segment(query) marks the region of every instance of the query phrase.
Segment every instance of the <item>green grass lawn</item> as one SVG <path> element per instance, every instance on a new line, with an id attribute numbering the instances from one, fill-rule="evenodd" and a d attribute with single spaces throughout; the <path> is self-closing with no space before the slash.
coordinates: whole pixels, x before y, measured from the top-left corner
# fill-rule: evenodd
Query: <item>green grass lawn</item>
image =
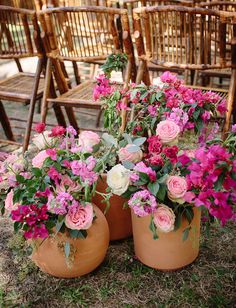
<path id="1" fill-rule="evenodd" d="M 19 236 L 13 235 L 9 228 L 7 219 L 1 219 L 0 236 L 0 308 L 21 307 L 43 307 L 97 307 L 208 307 L 235 307 L 236 299 L 236 291 L 235 284 L 236 272 L 235 260 L 236 234 L 234 225 L 229 225 L 223 229 L 218 226 L 213 227 L 209 238 L 206 237 L 206 232 L 203 227 L 201 241 L 200 254 L 197 260 L 191 265 L 181 270 L 173 272 L 160 272 L 142 265 L 134 256 L 132 239 L 116 242 L 111 244 L 104 262 L 97 270 L 90 274 L 76 279 L 57 279 L 41 272 L 27 257 L 23 242 Z"/>

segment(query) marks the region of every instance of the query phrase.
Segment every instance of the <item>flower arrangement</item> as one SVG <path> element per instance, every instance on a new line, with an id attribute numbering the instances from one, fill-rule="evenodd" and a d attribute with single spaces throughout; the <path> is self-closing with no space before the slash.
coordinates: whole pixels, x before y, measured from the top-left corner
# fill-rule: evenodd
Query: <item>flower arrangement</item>
<path id="1" fill-rule="evenodd" d="M 17 233 L 22 228 L 25 239 L 44 239 L 59 232 L 68 234 L 70 238 L 86 238 L 87 232 L 96 217 L 94 211 L 91 201 L 92 195 L 95 191 L 96 185 L 99 175 L 103 169 L 110 154 L 109 151 L 104 156 L 100 158 L 96 156 L 101 144 L 101 137 L 97 134 L 91 131 L 82 131 L 78 138 L 76 137 L 77 133 L 71 126 L 66 129 L 60 126 L 53 127 L 50 131 L 45 131 L 45 124 L 39 123 L 35 128 L 38 133 L 34 138 L 34 141 L 39 150 L 36 154 L 34 152 L 32 159 L 25 157 L 18 158 L 15 154 L 10 155 L 5 161 L 1 163 L 1 184 L 5 183 L 5 192 L 7 192 L 5 204 L 2 208 L 2 212 L 7 211 L 14 224 L 14 228 Z M 68 256 L 68 244 L 64 247 Z"/>
<path id="2" fill-rule="evenodd" d="M 218 138 L 219 144 L 206 144 L 198 149 L 189 151 L 185 150 L 181 150 L 178 146 L 178 139 L 182 129 L 173 121 L 169 119 L 158 122 L 155 134 L 146 139 L 142 136 L 141 140 L 137 139 L 140 146 L 130 144 L 133 138 L 125 134 L 127 144 L 119 150 L 119 154 L 120 163 L 113 167 L 107 174 L 107 182 L 113 193 L 119 195 L 129 198 L 128 205 L 134 212 L 137 216 L 142 217 L 150 215 L 150 228 L 153 233 L 154 238 L 158 239 L 158 232 L 170 232 L 179 228 L 183 217 L 185 217 L 190 224 L 194 216 L 193 207 L 201 207 L 208 211 L 208 216 L 216 217 L 223 224 L 227 221 L 235 219 L 235 166 L 236 162 L 235 151 L 235 144 L 236 138 L 233 132 L 229 135 L 225 142 Z M 186 239 L 190 226 L 184 230 L 183 238 Z"/>

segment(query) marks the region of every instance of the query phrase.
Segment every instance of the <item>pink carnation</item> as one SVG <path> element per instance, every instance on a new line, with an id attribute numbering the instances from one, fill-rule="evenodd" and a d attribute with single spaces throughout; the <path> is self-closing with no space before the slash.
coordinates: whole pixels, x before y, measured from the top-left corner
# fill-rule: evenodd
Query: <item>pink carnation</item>
<path id="1" fill-rule="evenodd" d="M 84 207 L 84 205 L 80 205 L 76 208 L 69 209 L 69 211 L 65 218 L 65 224 L 69 229 L 78 230 L 85 230 L 90 228 L 92 224 L 93 218 L 93 208 L 92 204 L 88 203 L 86 203 Z"/>

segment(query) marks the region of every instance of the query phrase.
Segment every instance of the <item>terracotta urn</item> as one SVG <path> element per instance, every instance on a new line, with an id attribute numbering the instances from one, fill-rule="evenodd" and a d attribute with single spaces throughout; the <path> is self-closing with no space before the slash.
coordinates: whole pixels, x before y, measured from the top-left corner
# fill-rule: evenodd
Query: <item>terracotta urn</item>
<path id="1" fill-rule="evenodd" d="M 87 231 L 87 236 L 85 239 L 79 238 L 73 239 L 64 233 L 58 233 L 55 237 L 51 236 L 35 249 L 32 255 L 32 259 L 41 270 L 53 276 L 63 278 L 69 278 L 78 277 L 89 273 L 99 266 L 102 262 L 104 260 L 109 243 L 109 230 L 107 222 L 102 212 L 95 205 L 94 207 L 96 218 L 91 226 Z M 65 258 L 64 246 L 66 242 L 70 242 L 70 255 L 68 259 Z M 36 244 L 39 244 L 38 240 Z"/>
<path id="2" fill-rule="evenodd" d="M 114 195 L 110 198 L 110 207 L 105 214 L 109 226 L 110 236 L 111 241 L 124 239 L 131 236 L 132 234 L 131 213 L 130 208 L 124 208 L 124 203 L 128 200 L 120 196 Z M 106 175 L 104 174 L 98 181 L 96 190 L 99 192 L 104 193 L 106 192 L 107 185 L 106 180 Z M 104 212 L 106 210 L 107 204 L 101 202 L 104 200 L 102 196 L 96 193 L 92 201 Z"/>
<path id="3" fill-rule="evenodd" d="M 168 233 L 163 233 L 158 230 L 158 239 L 154 240 L 152 232 L 149 228 L 150 222 L 150 215 L 143 217 L 139 217 L 132 212 L 132 219 L 133 233 L 135 256 L 144 264 L 150 267 L 164 271 L 175 270 L 183 267 L 193 262 L 197 257 L 199 253 L 200 225 L 201 211 L 194 207 L 194 217 L 191 223 L 191 227 L 187 239 L 183 242 L 183 230 L 189 226 L 187 220 L 183 217 L 180 228 L 176 231 L 172 231 Z"/>

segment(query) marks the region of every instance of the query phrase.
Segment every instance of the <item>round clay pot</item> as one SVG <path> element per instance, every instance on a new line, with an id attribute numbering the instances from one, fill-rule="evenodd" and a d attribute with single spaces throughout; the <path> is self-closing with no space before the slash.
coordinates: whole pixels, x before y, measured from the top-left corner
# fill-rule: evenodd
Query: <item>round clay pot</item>
<path id="1" fill-rule="evenodd" d="M 188 237 L 184 242 L 182 238 L 184 229 L 189 225 L 185 218 L 182 219 L 181 227 L 176 231 L 172 231 L 168 233 L 164 233 L 159 231 L 157 233 L 159 238 L 155 240 L 153 238 L 153 234 L 149 228 L 150 222 L 150 215 L 143 217 L 139 217 L 132 212 L 132 219 L 133 233 L 135 256 L 144 264 L 153 268 L 165 271 L 179 269 L 193 262 L 197 257 L 199 253 L 200 223 L 201 213 L 200 209 L 194 208 L 194 217 L 191 223 L 191 227 Z"/>
<path id="2" fill-rule="evenodd" d="M 110 236 L 110 241 L 124 239 L 132 235 L 131 213 L 130 208 L 123 209 L 124 203 L 128 200 L 120 196 L 114 195 L 110 198 L 110 207 L 106 213 L 105 216 L 107 220 L 109 226 Z M 104 174 L 98 181 L 96 189 L 97 191 L 102 193 L 106 193 L 106 188 L 108 187 L 106 181 L 106 175 Z M 104 212 L 106 208 L 107 204 L 101 202 L 104 200 L 102 196 L 96 193 L 92 201 Z"/>
<path id="3" fill-rule="evenodd" d="M 102 212 L 95 206 L 94 207 L 96 218 L 91 226 L 87 231 L 87 237 L 84 239 L 73 239 L 69 237 L 64 233 L 58 233 L 55 238 L 54 236 L 48 238 L 36 249 L 34 251 L 31 258 L 42 271 L 54 276 L 62 278 L 69 278 L 78 277 L 89 273 L 99 266 L 102 262 L 104 260 L 109 243 L 109 230 L 107 222 Z M 66 241 L 70 242 L 72 260 L 69 256 L 69 265 L 66 259 L 64 249 L 64 245 Z"/>

